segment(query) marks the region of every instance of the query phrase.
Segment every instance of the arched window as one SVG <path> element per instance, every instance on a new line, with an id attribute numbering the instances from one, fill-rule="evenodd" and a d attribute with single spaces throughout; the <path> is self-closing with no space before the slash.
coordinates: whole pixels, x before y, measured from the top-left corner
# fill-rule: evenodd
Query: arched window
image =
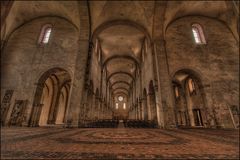
<path id="1" fill-rule="evenodd" d="M 193 80 L 191 79 L 189 79 L 188 82 L 189 92 L 192 93 L 195 91 L 195 85 Z"/>
<path id="2" fill-rule="evenodd" d="M 47 24 L 43 26 L 39 37 L 39 44 L 46 44 L 50 41 L 49 40 L 52 30 L 52 25 L 48 24 Z"/>
<path id="3" fill-rule="evenodd" d="M 116 103 L 116 109 L 118 109 L 118 103 Z"/>
<path id="4" fill-rule="evenodd" d="M 126 109 L 126 103 L 123 104 L 123 109 Z"/>
<path id="5" fill-rule="evenodd" d="M 202 27 L 198 24 L 193 24 L 192 26 L 192 30 L 196 45 L 197 44 L 206 44 L 206 42 Z"/>

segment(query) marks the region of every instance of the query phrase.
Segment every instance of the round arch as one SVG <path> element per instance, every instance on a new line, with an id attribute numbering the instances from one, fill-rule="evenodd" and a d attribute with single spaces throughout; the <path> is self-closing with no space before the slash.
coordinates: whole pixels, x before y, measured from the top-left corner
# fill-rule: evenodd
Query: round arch
<path id="1" fill-rule="evenodd" d="M 150 34 L 148 32 L 144 27 L 133 21 L 127 20 L 111 20 L 113 21 L 109 21 L 102 24 L 98 27 L 97 27 L 93 33 L 91 40 L 94 43 L 96 40 L 98 35 L 104 30 L 115 25 L 127 25 L 135 28 L 143 33 L 146 37 L 150 45 L 151 39 Z"/>
<path id="2" fill-rule="evenodd" d="M 119 95 L 123 94 L 127 97 L 129 96 L 124 92 L 120 91 L 119 92 L 115 92 L 115 95 Z"/>
<path id="3" fill-rule="evenodd" d="M 60 68 L 52 68 L 44 72 L 40 78 L 39 79 L 36 88 L 35 95 L 34 95 L 32 111 L 31 116 L 29 122 L 29 126 L 38 126 L 39 124 L 40 116 L 42 109 L 38 109 L 43 107 L 41 106 L 43 105 L 41 101 L 42 101 L 44 88 L 46 86 L 45 83 L 48 79 L 51 79 L 51 77 L 55 77 L 53 78 L 56 79 L 57 86 L 56 86 L 52 89 L 56 90 L 54 91 L 55 97 L 55 103 L 51 102 L 50 110 L 54 111 L 56 110 L 55 108 L 58 104 L 58 99 L 56 99 L 57 98 L 59 98 L 59 94 L 58 93 L 59 87 L 66 85 L 67 82 L 68 84 L 71 80 L 71 77 L 69 73 L 64 69 Z M 62 73 L 60 72 L 64 72 L 65 76 L 66 74 L 65 81 L 61 83 L 64 83 L 62 84 L 57 84 L 61 82 L 60 81 L 58 77 L 57 73 Z M 56 113 L 52 113 L 53 117 L 53 121 L 56 117 L 55 116 Z M 49 88 L 48 89 L 49 91 Z M 53 105 L 55 106 L 52 106 Z"/>
<path id="4" fill-rule="evenodd" d="M 127 55 L 114 55 L 116 56 L 112 56 L 107 59 L 104 61 L 102 67 L 103 65 L 103 69 L 105 65 L 106 67 L 107 65 L 111 60 L 120 58 L 125 59 L 131 60 L 135 63 L 135 67 L 138 68 L 139 68 L 139 61 L 134 57 Z"/>
<path id="5" fill-rule="evenodd" d="M 113 76 L 117 74 L 124 74 L 130 76 L 128 77 L 132 77 L 131 78 L 134 82 L 134 78 L 130 73 L 126 72 L 120 71 L 119 72 L 115 72 L 109 75 L 108 80 L 107 78 L 107 82 L 109 82 L 110 78 Z"/>
<path id="6" fill-rule="evenodd" d="M 120 90 L 124 90 L 127 91 L 128 94 L 129 92 L 130 91 L 123 87 L 119 87 L 112 90 L 112 92 L 113 92 L 120 89 Z"/>
<path id="7" fill-rule="evenodd" d="M 117 81 L 110 85 L 111 89 L 114 85 L 119 84 L 120 84 L 120 83 L 128 85 L 130 88 L 130 84 L 128 82 L 124 81 Z"/>

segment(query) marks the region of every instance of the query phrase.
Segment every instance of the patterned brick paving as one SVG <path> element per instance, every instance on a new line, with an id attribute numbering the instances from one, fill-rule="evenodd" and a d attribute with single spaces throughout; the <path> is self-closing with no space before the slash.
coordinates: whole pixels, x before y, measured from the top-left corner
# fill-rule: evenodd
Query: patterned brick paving
<path id="1" fill-rule="evenodd" d="M 83 129 L 73 128 L 75 129 L 59 128 L 16 128 L 1 128 L 1 158 L 4 159 L 239 159 L 239 130 L 225 130 L 203 129 L 174 129 L 170 130 L 154 129 L 133 129 L 117 128 L 112 129 L 108 128 Z"/>

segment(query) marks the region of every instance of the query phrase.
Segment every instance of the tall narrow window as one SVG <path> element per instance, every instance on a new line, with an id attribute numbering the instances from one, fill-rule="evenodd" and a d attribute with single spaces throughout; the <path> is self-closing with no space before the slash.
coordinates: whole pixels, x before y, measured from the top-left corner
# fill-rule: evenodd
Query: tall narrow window
<path id="1" fill-rule="evenodd" d="M 196 44 L 206 44 L 206 42 L 202 27 L 198 24 L 193 24 L 192 27 L 193 36 Z"/>
<path id="2" fill-rule="evenodd" d="M 52 30 L 52 26 L 49 24 L 47 24 L 43 26 L 41 32 L 40 36 L 39 37 L 39 43 L 42 44 L 46 44 L 50 41 L 49 40 Z"/>
<path id="3" fill-rule="evenodd" d="M 118 109 L 118 103 L 116 103 L 116 109 Z"/>
<path id="4" fill-rule="evenodd" d="M 123 109 L 126 109 L 126 103 L 123 104 Z"/>
<path id="5" fill-rule="evenodd" d="M 177 99 L 179 96 L 179 91 L 177 86 L 175 86 L 175 95 Z"/>
<path id="6" fill-rule="evenodd" d="M 195 85 L 192 79 L 189 79 L 188 82 L 189 89 L 190 93 L 193 93 L 195 90 Z"/>

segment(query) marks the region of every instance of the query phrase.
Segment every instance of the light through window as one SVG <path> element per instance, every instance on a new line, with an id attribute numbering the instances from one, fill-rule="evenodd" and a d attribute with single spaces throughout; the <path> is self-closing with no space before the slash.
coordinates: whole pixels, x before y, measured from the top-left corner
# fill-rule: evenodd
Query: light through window
<path id="1" fill-rule="evenodd" d="M 126 109 L 126 103 L 123 104 L 123 109 Z"/>
<path id="2" fill-rule="evenodd" d="M 50 36 L 51 32 L 51 28 L 47 28 L 44 35 L 43 40 L 42 42 L 46 44 L 47 43 L 48 43 Z"/>
<path id="3" fill-rule="evenodd" d="M 178 87 L 175 87 L 175 95 L 177 99 L 179 96 L 179 92 Z"/>
<path id="4" fill-rule="evenodd" d="M 192 29 L 195 41 L 195 42 L 199 44 L 200 42 L 201 44 L 200 36 L 197 28 L 195 27 L 192 28 Z"/>
<path id="5" fill-rule="evenodd" d="M 119 96 L 118 99 L 119 101 L 123 101 L 123 97 L 121 96 Z"/>
<path id="6" fill-rule="evenodd" d="M 193 24 L 192 27 L 192 31 L 194 39 L 196 44 L 206 44 L 206 42 L 202 27 L 198 24 Z"/>
<path id="7" fill-rule="evenodd" d="M 189 79 L 188 84 L 190 93 L 191 93 L 195 90 L 195 86 L 193 80 L 191 79 Z"/>
<path id="8" fill-rule="evenodd" d="M 118 109 L 118 103 L 116 103 L 116 109 Z"/>
<path id="9" fill-rule="evenodd" d="M 39 42 L 38 40 L 39 44 L 47 44 L 49 41 L 51 35 L 52 29 L 52 25 L 51 24 L 47 24 L 43 26 L 39 37 Z"/>

